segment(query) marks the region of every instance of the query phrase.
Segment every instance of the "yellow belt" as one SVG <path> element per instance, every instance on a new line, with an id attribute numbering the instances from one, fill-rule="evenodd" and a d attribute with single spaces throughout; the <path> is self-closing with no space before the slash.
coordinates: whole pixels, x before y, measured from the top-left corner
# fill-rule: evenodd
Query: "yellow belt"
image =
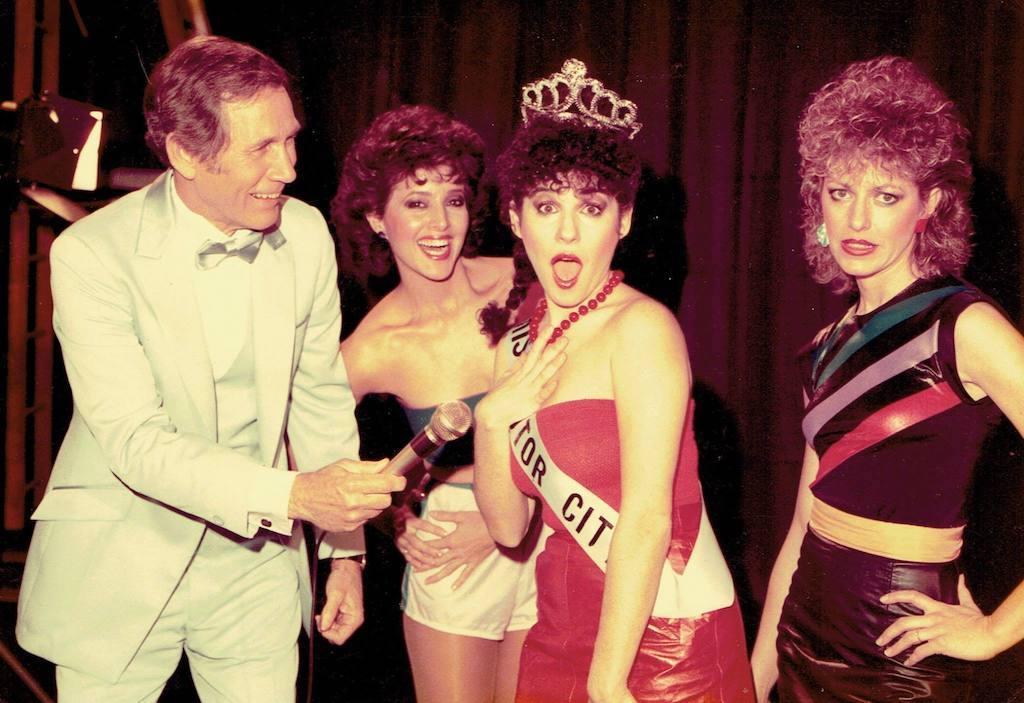
<path id="1" fill-rule="evenodd" d="M 936 528 L 905 524 L 884 522 L 850 514 L 814 498 L 809 525 L 818 535 L 835 543 L 867 553 L 896 560 L 929 563 L 943 563 L 952 561 L 960 555 L 964 526 L 949 528 Z"/>

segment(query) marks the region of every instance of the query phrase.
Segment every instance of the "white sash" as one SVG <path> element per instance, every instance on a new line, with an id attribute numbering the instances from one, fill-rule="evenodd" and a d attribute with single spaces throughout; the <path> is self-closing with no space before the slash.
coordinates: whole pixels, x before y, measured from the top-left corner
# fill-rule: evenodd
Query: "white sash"
<path id="1" fill-rule="evenodd" d="M 560 469 L 550 456 L 537 430 L 534 418 L 530 417 L 515 423 L 510 429 L 510 444 L 517 462 L 561 523 L 592 561 L 604 572 L 606 568 L 613 531 L 619 514 L 598 496 Z M 732 605 L 736 597 L 731 576 L 710 524 L 702 501 L 700 525 L 694 547 L 682 574 L 676 573 L 667 559 L 663 565 L 658 591 L 652 614 L 657 617 L 694 618 Z M 526 330 L 524 325 L 512 330 L 508 338 L 513 356 L 520 356 L 528 345 L 522 339 Z"/>

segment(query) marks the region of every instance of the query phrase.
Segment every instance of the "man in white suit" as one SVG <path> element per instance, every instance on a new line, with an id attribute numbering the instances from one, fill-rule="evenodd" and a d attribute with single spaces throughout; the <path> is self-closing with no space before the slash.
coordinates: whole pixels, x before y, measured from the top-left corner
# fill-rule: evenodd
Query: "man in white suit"
<path id="1" fill-rule="evenodd" d="M 340 318 L 334 249 L 323 218 L 315 209 L 282 194 L 294 177 L 296 122 L 286 72 L 253 47 L 217 37 L 199 37 L 179 46 L 155 67 L 146 96 L 147 140 L 170 170 L 154 182 L 74 224 L 59 237 L 51 250 L 54 319 L 74 397 L 74 413 L 41 505 L 22 585 L 17 634 L 23 647 L 55 662 L 61 701 L 155 701 L 185 650 L 200 697 L 205 701 L 281 701 L 294 700 L 300 611 L 309 612 L 309 579 L 299 519 L 328 531 L 319 556 L 334 558 L 317 627 L 330 641 L 341 644 L 362 621 L 361 563 L 349 558 L 363 552 L 361 524 L 387 506 L 405 479 L 379 474 L 382 464 L 358 462 L 352 397 L 338 349 Z M 288 471 L 286 437 L 299 472 Z"/>

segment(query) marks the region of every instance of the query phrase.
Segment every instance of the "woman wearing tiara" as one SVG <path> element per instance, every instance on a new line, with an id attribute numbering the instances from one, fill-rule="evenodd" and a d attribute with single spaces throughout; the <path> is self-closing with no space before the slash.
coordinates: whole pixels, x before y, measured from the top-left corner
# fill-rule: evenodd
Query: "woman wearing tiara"
<path id="1" fill-rule="evenodd" d="M 466 256 L 467 238 L 478 215 L 477 185 L 483 168 L 482 141 L 473 130 L 428 106 L 405 106 L 380 115 L 352 147 L 345 160 L 338 193 L 332 205 L 335 223 L 365 262 L 372 256 L 392 256 L 401 282 L 379 302 L 341 346 L 352 389 L 357 399 L 368 393 L 391 393 L 401 402 L 415 433 L 428 423 L 436 404 L 460 398 L 471 405 L 489 388 L 495 353 L 493 342 L 482 333 L 476 314 L 490 300 L 505 299 L 513 285 L 513 267 L 510 259 Z M 506 702 L 512 700 L 522 641 L 536 617 L 535 589 L 530 549 L 498 549 L 488 534 L 473 497 L 473 433 L 445 446 L 428 460 L 430 487 L 418 518 L 407 507 L 397 510 L 398 546 L 408 562 L 403 589 L 404 631 L 419 702 Z M 510 293 L 512 305 L 521 297 L 521 286 Z"/>
<path id="2" fill-rule="evenodd" d="M 552 533 L 537 561 L 538 619 L 524 646 L 516 699 L 522 703 L 632 701 L 752 701 L 752 690 L 741 621 L 730 576 L 703 509 L 692 428 L 691 378 L 684 338 L 672 313 L 625 283 L 610 267 L 617 242 L 629 233 L 641 164 L 629 140 L 639 128 L 635 107 L 586 77 L 584 64 L 570 59 L 559 74 L 524 88 L 524 124 L 497 162 L 500 192 L 521 256 L 524 249 L 545 293 L 528 322 L 513 328 L 499 344 L 495 388 L 476 406 L 477 498 L 492 535 L 500 544 L 518 545 L 538 508 Z"/>
<path id="3" fill-rule="evenodd" d="M 984 615 L 973 602 L 958 567 L 966 494 L 986 437 L 1004 413 L 1020 432 L 1024 429 L 1024 339 L 985 295 L 956 277 L 968 259 L 970 168 L 966 132 L 951 101 L 908 60 L 892 56 L 854 63 L 812 96 L 799 126 L 805 252 L 816 280 L 857 295 L 846 316 L 822 330 L 801 356 L 806 404 L 803 430 L 807 445 L 794 519 L 773 570 L 753 658 L 759 700 L 766 700 L 777 678 L 781 701 L 970 701 L 972 660 L 988 659 L 1024 636 L 1024 583 L 990 615 Z"/>

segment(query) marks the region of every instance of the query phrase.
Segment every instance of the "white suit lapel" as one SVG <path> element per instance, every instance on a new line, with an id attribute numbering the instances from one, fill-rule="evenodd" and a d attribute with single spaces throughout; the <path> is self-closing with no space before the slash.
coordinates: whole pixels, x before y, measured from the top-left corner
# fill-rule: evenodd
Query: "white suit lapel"
<path id="1" fill-rule="evenodd" d="M 140 273 L 138 284 L 144 290 L 159 324 L 176 349 L 174 355 L 183 384 L 194 404 L 205 435 L 216 442 L 217 436 L 216 407 L 213 376 L 194 285 L 194 254 L 191 239 L 176 231 L 171 202 L 170 183 L 171 175 L 170 170 L 152 185 L 146 196 L 141 218 L 137 254 Z"/>
<path id="2" fill-rule="evenodd" d="M 257 389 L 260 446 L 264 461 L 277 466 L 278 453 L 283 445 L 284 417 L 287 406 L 296 333 L 295 306 L 295 273 L 292 248 L 279 230 L 267 235 L 252 266 L 253 334 L 256 385 Z"/>

